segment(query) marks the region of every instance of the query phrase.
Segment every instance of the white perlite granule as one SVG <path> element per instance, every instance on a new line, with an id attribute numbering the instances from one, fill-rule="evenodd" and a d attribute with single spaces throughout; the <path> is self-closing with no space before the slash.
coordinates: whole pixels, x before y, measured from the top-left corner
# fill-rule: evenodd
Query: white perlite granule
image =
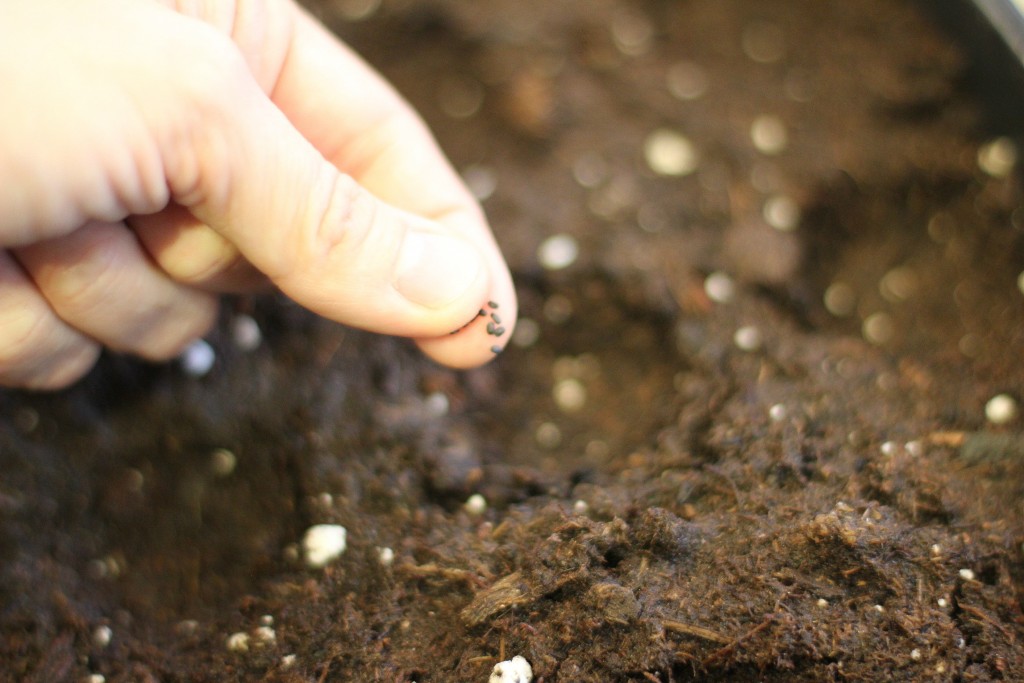
<path id="1" fill-rule="evenodd" d="M 311 527 L 305 532 L 302 542 L 303 557 L 307 567 L 315 569 L 322 568 L 345 552 L 347 531 L 343 526 L 332 524 L 319 524 Z"/>
<path id="2" fill-rule="evenodd" d="M 991 398 L 985 405 L 985 414 L 988 421 L 994 424 L 1000 425 L 1008 423 L 1015 419 L 1018 413 L 1018 407 L 1017 402 L 1013 397 L 1006 394 L 1000 394 Z"/>
<path id="3" fill-rule="evenodd" d="M 521 656 L 515 656 L 511 660 L 501 662 L 495 665 L 489 678 L 488 683 L 530 683 L 533 679 L 533 673 L 532 668 L 528 661 Z"/>
<path id="4" fill-rule="evenodd" d="M 184 372 L 193 377 L 202 377 L 209 373 L 216 360 L 216 354 L 212 346 L 202 339 L 198 339 L 189 345 L 179 357 L 179 362 Z"/>
<path id="5" fill-rule="evenodd" d="M 656 174 L 664 176 L 683 176 L 688 175 L 696 171 L 699 165 L 699 157 L 696 149 L 690 140 L 678 132 L 667 129 L 658 129 L 650 134 L 644 144 L 644 156 L 648 165 Z"/>

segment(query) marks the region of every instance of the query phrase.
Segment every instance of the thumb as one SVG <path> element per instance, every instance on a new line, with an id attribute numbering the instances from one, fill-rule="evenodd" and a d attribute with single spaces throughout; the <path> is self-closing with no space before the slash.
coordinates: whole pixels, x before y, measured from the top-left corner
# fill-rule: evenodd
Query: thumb
<path id="1" fill-rule="evenodd" d="M 492 277 L 481 247 L 436 221 L 421 217 L 384 203 L 330 163 L 296 129 L 253 80 L 243 60 L 228 53 L 223 60 L 230 67 L 208 71 L 221 76 L 207 79 L 191 97 L 201 100 L 195 110 L 182 116 L 189 121 L 182 144 L 181 125 L 164 126 L 176 133 L 163 142 L 165 170 L 173 198 L 237 246 L 240 252 L 297 303 L 331 319 L 375 332 L 420 338 L 443 336 L 472 319 L 488 296 Z M 451 208 L 481 222 L 484 218 L 470 205 Z M 194 111 L 202 112 L 202 120 L 193 121 Z"/>

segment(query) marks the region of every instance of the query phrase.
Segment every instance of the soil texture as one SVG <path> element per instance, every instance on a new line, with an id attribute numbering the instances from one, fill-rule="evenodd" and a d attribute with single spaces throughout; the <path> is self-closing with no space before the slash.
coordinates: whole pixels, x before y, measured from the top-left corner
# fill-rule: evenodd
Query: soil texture
<path id="1" fill-rule="evenodd" d="M 1023 211 L 1011 108 L 970 36 L 985 27 L 965 7 L 890 0 L 383 0 L 322 0 L 309 7 L 392 80 L 420 111 L 485 207 L 517 280 L 522 318 L 507 351 L 486 367 L 462 373 L 433 366 L 405 342 L 346 329 L 275 298 L 229 300 L 211 343 L 218 357 L 205 377 L 109 355 L 83 383 L 57 395 L 0 394 L 0 680 L 49 682 L 281 681 L 478 682 L 515 654 L 529 660 L 537 683 L 637 681 L 1022 681 L 1024 668 L 1024 437 L 1015 408 L 1024 395 Z M 303 563 L 303 534 L 318 523 L 347 529 L 347 549 L 323 569 Z"/>

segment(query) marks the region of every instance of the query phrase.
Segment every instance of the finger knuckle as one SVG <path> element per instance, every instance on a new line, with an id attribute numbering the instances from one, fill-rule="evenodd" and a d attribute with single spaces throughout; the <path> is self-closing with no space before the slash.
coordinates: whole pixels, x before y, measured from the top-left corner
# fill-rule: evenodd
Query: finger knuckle
<path id="1" fill-rule="evenodd" d="M 51 345 L 49 341 L 53 336 L 50 324 L 46 317 L 27 310 L 19 311 L 15 309 L 6 311 L 6 315 L 0 313 L 0 350 L 0 373 L 9 373 L 16 369 L 23 368 L 39 361 L 40 358 L 46 356 Z"/>
<path id="2" fill-rule="evenodd" d="M 164 89 L 174 94 L 168 107 L 161 111 L 161 121 L 163 160 L 174 196 L 181 202 L 188 204 L 208 199 L 211 168 L 215 174 L 225 167 L 237 121 L 238 108 L 251 96 L 251 78 L 244 56 L 228 37 L 208 27 L 200 27 L 184 32 L 174 50 L 191 55 L 189 60 L 170 67 Z"/>
<path id="3" fill-rule="evenodd" d="M 217 304 L 215 298 L 203 296 L 202 300 L 193 304 L 185 314 L 168 316 L 149 328 L 149 333 L 137 341 L 131 351 L 147 360 L 161 362 L 179 357 L 187 346 L 207 333 L 215 325 L 217 314 Z"/>
<path id="4" fill-rule="evenodd" d="M 48 391 L 66 388 L 84 377 L 95 365 L 100 353 L 99 345 L 83 342 L 54 359 L 38 372 L 25 379 L 22 385 L 26 389 L 42 391 Z"/>
<path id="5" fill-rule="evenodd" d="M 196 65 L 191 68 L 181 67 L 172 71 L 176 90 L 190 99 L 192 104 L 205 105 L 217 107 L 229 102 L 232 93 L 248 74 L 248 67 L 242 54 L 230 37 L 211 28 L 201 25 L 195 25 L 182 35 L 180 50 L 190 53 L 189 65 Z"/>
<path id="6" fill-rule="evenodd" d="M 113 231 L 94 233 L 95 237 L 90 245 L 73 265 L 55 271 L 40 285 L 52 306 L 60 313 L 83 314 L 104 304 L 113 293 L 123 294 L 120 281 L 125 260 L 124 246 Z"/>
<path id="7" fill-rule="evenodd" d="M 176 282 L 191 286 L 202 286 L 214 281 L 220 276 L 240 267 L 245 261 L 238 251 L 226 245 L 199 251 L 186 258 L 168 258 L 160 261 L 160 267 Z"/>
<path id="8" fill-rule="evenodd" d="M 23 311 L 8 311 L 6 315 L 0 314 L 0 329 L 4 330 L 0 336 L 0 384 L 34 390 L 51 390 L 66 387 L 88 372 L 95 362 L 99 352 L 98 346 L 82 338 L 70 338 L 54 328 L 54 322 L 45 316 Z"/>
<path id="9" fill-rule="evenodd" d="M 287 289 L 290 284 L 320 279 L 323 274 L 351 273 L 354 269 L 366 266 L 359 257 L 365 249 L 365 242 L 378 219 L 377 200 L 365 190 L 351 177 L 326 168 L 314 184 L 307 200 L 290 218 L 288 229 L 280 231 L 276 262 L 262 265 L 262 269 L 273 281 Z"/>
<path id="10" fill-rule="evenodd" d="M 329 190 L 325 192 L 323 202 L 311 208 L 316 212 L 309 222 L 313 226 L 317 257 L 333 261 L 341 254 L 354 253 L 372 231 L 377 220 L 378 208 L 378 201 L 358 184 L 351 176 L 334 173 L 329 182 Z"/>

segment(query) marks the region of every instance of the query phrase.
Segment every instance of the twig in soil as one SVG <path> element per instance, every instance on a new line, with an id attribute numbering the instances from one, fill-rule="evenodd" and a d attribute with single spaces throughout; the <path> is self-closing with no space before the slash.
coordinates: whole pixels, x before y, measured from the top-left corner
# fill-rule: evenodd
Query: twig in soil
<path id="1" fill-rule="evenodd" d="M 493 662 L 504 661 L 492 655 L 479 655 L 471 658 L 465 661 L 465 665 L 473 665 L 485 663 L 489 664 Z"/>
<path id="2" fill-rule="evenodd" d="M 729 644 L 717 650 L 701 661 L 701 666 L 705 667 L 731 654 L 745 641 L 751 638 L 761 631 L 765 629 L 775 621 L 776 617 L 775 613 L 769 613 L 762 622 L 737 638 Z"/>
<path id="3" fill-rule="evenodd" d="M 665 630 L 692 636 L 713 642 L 727 645 L 733 642 L 730 638 L 709 629 L 672 620 L 662 620 L 662 625 Z"/>
<path id="4" fill-rule="evenodd" d="M 938 431 L 930 433 L 927 438 L 929 442 L 935 445 L 942 446 L 961 447 L 966 439 L 966 433 L 961 431 Z"/>
<path id="5" fill-rule="evenodd" d="M 497 581 L 493 585 L 477 594 L 471 603 L 462 610 L 461 615 L 464 621 L 471 627 L 479 625 L 494 615 L 527 603 L 531 601 L 531 597 L 527 593 L 519 573 L 515 572 Z"/>
<path id="6" fill-rule="evenodd" d="M 958 603 L 958 607 L 962 610 L 993 626 L 998 629 L 1011 644 L 1015 644 L 1015 639 L 1014 635 L 995 619 L 981 609 L 968 605 L 962 603 Z"/>
<path id="7" fill-rule="evenodd" d="M 318 683 L 325 683 L 326 680 L 336 656 L 335 654 L 332 654 L 330 658 L 324 665 L 321 674 L 318 679 Z"/>
<path id="8" fill-rule="evenodd" d="M 440 578 L 452 581 L 462 581 L 480 587 L 486 585 L 483 579 L 471 571 L 462 569 L 442 567 L 433 562 L 421 565 L 402 564 L 396 567 L 395 571 L 415 578 Z"/>

